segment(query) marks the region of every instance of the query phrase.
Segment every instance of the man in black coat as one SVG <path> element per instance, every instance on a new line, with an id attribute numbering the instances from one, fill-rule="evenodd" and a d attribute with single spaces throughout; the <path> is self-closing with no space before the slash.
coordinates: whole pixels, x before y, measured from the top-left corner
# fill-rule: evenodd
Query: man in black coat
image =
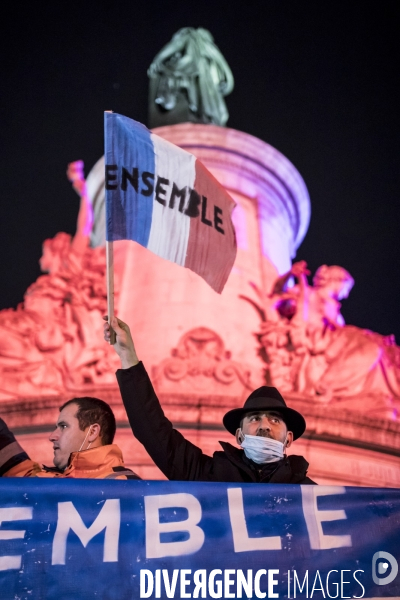
<path id="1" fill-rule="evenodd" d="M 254 391 L 247 399 L 243 408 L 230 410 L 224 417 L 223 422 L 227 430 L 234 435 L 241 449 L 220 441 L 223 450 L 215 452 L 213 457 L 205 455 L 202 450 L 184 438 L 165 416 L 143 364 L 138 360 L 128 325 L 113 317 L 110 322 L 116 334 L 115 350 L 120 358 L 122 368 L 117 371 L 117 378 L 124 404 L 132 430 L 136 438 L 142 443 L 154 462 L 169 480 L 192 481 L 246 482 L 314 484 L 307 476 L 308 462 L 301 456 L 286 456 L 285 449 L 305 432 L 306 424 L 301 414 L 287 406 L 282 396 L 276 388 L 264 386 Z M 105 340 L 110 342 L 110 326 L 105 322 L 104 329 Z"/>

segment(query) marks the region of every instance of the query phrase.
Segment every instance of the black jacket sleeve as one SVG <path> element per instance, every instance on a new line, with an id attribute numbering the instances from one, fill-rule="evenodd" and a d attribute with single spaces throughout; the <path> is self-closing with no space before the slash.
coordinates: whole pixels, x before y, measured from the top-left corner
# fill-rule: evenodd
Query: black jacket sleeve
<path id="1" fill-rule="evenodd" d="M 155 463 L 169 480 L 193 481 L 198 480 L 207 480 L 214 464 L 212 458 L 203 454 L 202 450 L 184 438 L 181 433 L 174 429 L 172 424 L 165 416 L 143 364 L 141 363 L 128 369 L 119 369 L 116 374 L 122 398 L 132 430 L 135 436 L 143 445 Z"/>
<path id="2" fill-rule="evenodd" d="M 0 416 L 0 477 L 4 476 L 8 471 L 17 465 L 29 459 L 29 457 L 16 440 L 14 434 L 9 429 L 4 420 Z"/>

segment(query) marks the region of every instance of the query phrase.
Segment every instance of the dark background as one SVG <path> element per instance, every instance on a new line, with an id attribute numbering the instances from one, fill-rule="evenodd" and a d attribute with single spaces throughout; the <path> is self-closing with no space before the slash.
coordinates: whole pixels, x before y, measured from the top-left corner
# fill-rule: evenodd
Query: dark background
<path id="1" fill-rule="evenodd" d="M 339 264 L 348 269 L 357 282 L 342 310 L 347 322 L 386 334 L 395 333 L 400 341 L 399 303 L 400 299 L 398 230 L 399 226 L 399 103 L 397 61 L 399 30 L 399 16 L 396 3 L 262 1 L 230 2 L 148 1 L 68 3 L 64 2 L 12 3 L 2 16 L 1 103 L 1 215 L 0 308 L 15 307 L 40 272 L 38 264 L 43 240 L 60 231 L 74 232 L 79 200 L 64 175 L 68 161 L 84 159 L 87 173 L 103 152 L 103 110 L 112 110 L 146 123 L 148 83 L 146 71 L 154 57 L 180 27 L 189 26 L 209 28 L 235 76 L 235 91 L 226 99 L 230 115 L 228 126 L 253 134 L 276 147 L 292 161 L 306 181 L 312 202 L 311 225 L 296 258 L 307 260 L 313 272 L 321 264 Z"/>

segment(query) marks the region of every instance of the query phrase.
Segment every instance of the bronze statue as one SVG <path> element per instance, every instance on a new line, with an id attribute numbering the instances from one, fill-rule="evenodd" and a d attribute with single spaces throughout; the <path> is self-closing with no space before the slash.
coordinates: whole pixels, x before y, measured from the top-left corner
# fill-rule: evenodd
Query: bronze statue
<path id="1" fill-rule="evenodd" d="M 229 116 L 223 97 L 227 95 L 233 90 L 234 82 L 232 73 L 224 58 L 214 43 L 213 38 L 207 30 L 200 28 L 196 29 L 187 27 L 180 30 L 174 35 L 171 41 L 157 54 L 148 71 L 150 80 L 149 103 L 149 127 L 174 124 L 188 121 L 200 123 L 210 123 L 225 126 Z"/>

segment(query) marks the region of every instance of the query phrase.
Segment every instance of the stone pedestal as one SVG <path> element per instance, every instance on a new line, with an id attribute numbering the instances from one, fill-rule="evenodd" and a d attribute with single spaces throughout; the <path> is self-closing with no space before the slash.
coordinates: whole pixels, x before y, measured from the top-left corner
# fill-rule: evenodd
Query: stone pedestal
<path id="1" fill-rule="evenodd" d="M 237 203 L 233 216 L 238 246 L 237 260 L 223 292 L 219 296 L 199 277 L 190 271 L 160 258 L 132 242 L 115 242 L 114 247 L 117 278 L 120 283 L 120 293 L 116 308 L 118 316 L 130 324 L 139 356 L 150 370 L 167 358 L 182 336 L 197 328 L 205 327 L 221 338 L 227 351 L 250 372 L 249 387 L 263 385 L 263 365 L 257 353 L 254 333 L 259 329 L 259 318 L 253 307 L 242 299 L 241 295 L 252 295 L 252 284 L 265 293 L 269 293 L 277 275 L 289 271 L 293 257 L 307 230 L 310 214 L 310 203 L 305 183 L 296 169 L 282 154 L 268 144 L 243 132 L 216 126 L 186 123 L 172 126 L 158 128 L 153 132 L 196 155 L 229 192 Z M 104 243 L 104 162 L 101 158 L 87 179 L 88 189 L 94 201 L 95 221 L 92 240 L 95 245 Z"/>
<path id="2" fill-rule="evenodd" d="M 155 386 L 166 414 L 188 439 L 210 454 L 219 448 L 218 440 L 235 441 L 222 427 L 222 417 L 227 410 L 241 405 L 251 389 L 264 384 L 264 364 L 258 354 L 255 334 L 259 329 L 259 316 L 253 306 L 243 300 L 255 286 L 264 294 L 269 292 L 277 275 L 287 271 L 308 227 L 310 208 L 306 187 L 299 173 L 283 155 L 267 144 L 244 133 L 215 126 L 186 123 L 157 129 L 157 134 L 195 154 L 231 194 L 237 203 L 233 216 L 238 244 L 237 259 L 224 291 L 219 296 L 193 272 L 163 260 L 133 242 L 115 243 L 115 268 L 119 291 L 116 306 L 118 316 L 130 324 L 139 356 L 143 360 Z M 308 424 L 306 434 L 291 447 L 295 454 L 303 454 L 310 463 L 310 476 L 319 483 L 331 484 L 397 487 L 400 482 L 400 425 L 393 422 L 364 416 L 348 407 L 340 410 L 295 397 L 287 397 L 288 404 L 304 414 Z M 32 458 L 52 464 L 51 445 L 46 439 L 56 420 L 59 406 L 73 395 L 66 392 L 59 396 L 2 402 L 2 415 Z M 100 397 L 111 404 L 118 422 L 116 441 L 122 448 L 127 465 L 144 478 L 163 477 L 140 444 L 132 436 L 116 385 L 98 385 L 84 390 L 85 395 Z M 88 177 L 88 188 L 94 202 L 95 224 L 92 240 L 95 247 L 104 244 L 104 160 L 100 159 Z"/>
<path id="3" fill-rule="evenodd" d="M 287 403 L 303 413 L 307 421 L 307 432 L 290 448 L 290 453 L 303 455 L 310 464 L 309 476 L 320 484 L 377 487 L 400 487 L 400 424 L 392 421 L 372 419 L 358 415 L 332 411 L 310 405 L 295 398 L 289 398 Z M 165 413 L 185 436 L 209 455 L 220 449 L 219 440 L 234 443 L 234 438 L 221 426 L 223 414 L 234 405 L 230 398 L 197 393 L 170 394 L 161 392 L 160 397 Z M 47 440 L 57 418 L 58 408 L 68 397 L 16 402 L 9 402 L 2 404 L 2 416 L 15 432 L 18 440 L 31 457 L 48 465 L 52 465 L 51 443 Z M 118 391 L 115 387 L 107 390 L 94 389 L 88 390 L 88 395 L 100 397 L 109 402 L 115 413 L 118 424 L 115 442 L 122 448 L 126 464 L 145 479 L 166 479 L 154 464 L 142 446 L 132 435 Z"/>

